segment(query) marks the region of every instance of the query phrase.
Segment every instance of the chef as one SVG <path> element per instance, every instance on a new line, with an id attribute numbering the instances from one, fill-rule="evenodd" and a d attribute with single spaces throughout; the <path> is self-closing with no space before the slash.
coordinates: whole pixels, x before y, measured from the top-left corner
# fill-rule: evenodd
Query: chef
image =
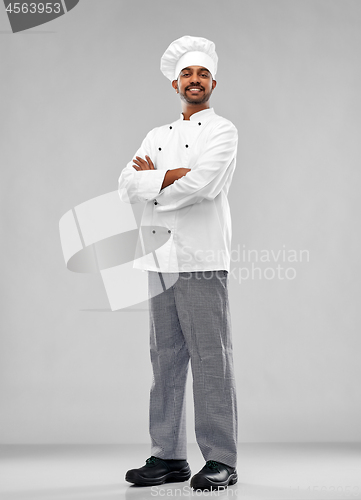
<path id="1" fill-rule="evenodd" d="M 129 203 L 145 203 L 140 232 L 141 257 L 136 259 L 134 266 L 148 272 L 150 315 L 150 350 L 153 373 L 153 381 L 150 394 L 149 427 L 151 442 L 151 456 L 141 468 L 129 470 L 125 479 L 132 483 L 151 486 L 164 483 L 188 480 L 192 476 L 187 460 L 185 392 L 189 361 L 192 369 L 196 440 L 207 464 L 190 480 L 193 489 L 215 489 L 237 483 L 237 409 L 228 294 L 228 273 L 230 269 L 231 229 L 231 215 L 227 197 L 236 163 L 238 132 L 232 122 L 216 114 L 210 106 L 210 97 L 217 84 L 215 78 L 218 60 L 214 43 L 202 37 L 184 36 L 171 43 L 161 58 L 161 71 L 171 81 L 172 89 L 180 98 L 182 111 L 178 120 L 150 130 L 132 159 L 122 171 L 119 180 L 119 195 L 122 201 Z"/>

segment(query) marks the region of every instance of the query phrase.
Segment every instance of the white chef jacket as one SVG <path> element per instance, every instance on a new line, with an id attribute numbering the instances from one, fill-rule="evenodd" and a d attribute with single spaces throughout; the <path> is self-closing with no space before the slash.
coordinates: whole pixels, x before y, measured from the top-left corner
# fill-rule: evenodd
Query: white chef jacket
<path id="1" fill-rule="evenodd" d="M 227 196 L 236 164 L 238 133 L 233 123 L 216 114 L 211 107 L 191 115 L 189 120 L 184 120 L 183 113 L 178 120 L 150 131 L 133 157 L 138 156 L 144 159 L 147 154 L 154 164 L 155 170 L 136 171 L 133 166 L 133 161 L 129 162 L 121 172 L 118 190 L 121 201 L 129 203 L 145 202 L 141 226 L 147 234 L 141 230 L 138 243 L 137 256 L 133 266 L 139 269 L 162 272 L 190 272 L 208 270 L 230 270 L 231 232 L 231 218 Z M 161 188 L 167 170 L 182 167 L 192 169 L 184 176 L 165 188 Z"/>

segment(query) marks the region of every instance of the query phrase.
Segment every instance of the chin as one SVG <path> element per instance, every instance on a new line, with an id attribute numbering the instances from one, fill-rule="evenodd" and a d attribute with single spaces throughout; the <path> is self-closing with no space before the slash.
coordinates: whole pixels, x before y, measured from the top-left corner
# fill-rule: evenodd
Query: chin
<path id="1" fill-rule="evenodd" d="M 186 102 L 189 104 L 202 104 L 208 101 L 208 99 L 207 99 L 201 98 L 203 99 L 186 99 Z"/>

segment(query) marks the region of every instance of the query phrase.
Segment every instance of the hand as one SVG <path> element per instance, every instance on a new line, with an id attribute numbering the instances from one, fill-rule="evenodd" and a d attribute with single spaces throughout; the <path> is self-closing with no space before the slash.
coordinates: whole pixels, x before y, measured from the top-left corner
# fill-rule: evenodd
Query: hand
<path id="1" fill-rule="evenodd" d="M 176 169 L 175 169 L 177 173 L 177 177 L 178 179 L 186 175 L 191 169 L 187 168 L 182 168 L 184 167 Z"/>
<path id="2" fill-rule="evenodd" d="M 136 165 L 132 165 L 137 171 L 144 170 L 155 170 L 154 164 L 153 163 L 149 157 L 149 156 L 145 155 L 146 160 L 142 159 L 142 158 L 137 156 L 135 160 L 134 158 L 133 161 L 135 164 Z"/>
<path id="3" fill-rule="evenodd" d="M 165 175 L 161 188 L 162 189 L 172 184 L 177 180 L 186 175 L 191 169 L 185 168 L 178 168 L 176 169 L 168 170 Z"/>

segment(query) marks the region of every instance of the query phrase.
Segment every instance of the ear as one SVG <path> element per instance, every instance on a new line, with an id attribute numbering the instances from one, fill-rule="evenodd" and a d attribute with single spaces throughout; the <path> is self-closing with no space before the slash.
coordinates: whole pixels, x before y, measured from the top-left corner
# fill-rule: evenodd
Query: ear
<path id="1" fill-rule="evenodd" d="M 173 80 L 172 82 L 172 86 L 177 92 L 178 90 L 178 85 L 177 80 Z"/>
<path id="2" fill-rule="evenodd" d="M 216 80 L 212 80 L 212 90 L 216 87 L 217 83 L 217 81 Z"/>

